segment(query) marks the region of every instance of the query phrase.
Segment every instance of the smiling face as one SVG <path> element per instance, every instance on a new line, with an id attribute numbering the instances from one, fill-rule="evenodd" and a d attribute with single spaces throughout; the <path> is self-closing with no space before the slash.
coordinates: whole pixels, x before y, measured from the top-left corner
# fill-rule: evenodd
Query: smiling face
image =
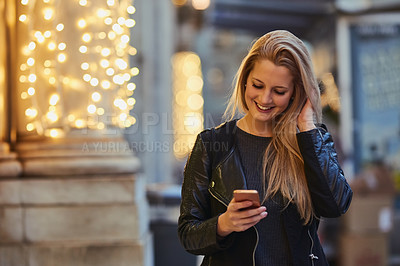
<path id="1" fill-rule="evenodd" d="M 245 93 L 244 91 L 245 101 L 248 108 L 244 120 L 249 127 L 255 129 L 267 129 L 272 130 L 271 126 L 274 118 L 286 110 L 288 106 L 294 90 L 293 78 L 288 68 L 276 65 L 272 62 L 266 59 L 264 59 L 256 62 L 247 79 Z"/>

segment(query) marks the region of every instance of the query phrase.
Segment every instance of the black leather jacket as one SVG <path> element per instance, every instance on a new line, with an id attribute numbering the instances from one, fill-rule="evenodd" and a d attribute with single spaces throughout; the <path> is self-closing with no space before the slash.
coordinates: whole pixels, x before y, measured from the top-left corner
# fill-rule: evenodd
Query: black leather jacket
<path id="1" fill-rule="evenodd" d="M 246 189 L 246 183 L 237 148 L 235 144 L 235 137 L 236 121 L 230 121 L 216 128 L 205 130 L 199 134 L 184 170 L 184 181 L 182 187 L 182 198 L 178 228 L 178 234 L 183 247 L 192 254 L 205 255 L 202 265 L 235 266 L 249 266 L 254 265 L 254 256 L 259 237 L 256 228 L 252 227 L 244 232 L 233 233 L 223 239 L 218 239 L 217 232 L 217 220 L 219 215 L 225 212 L 227 207 L 233 196 L 233 189 Z M 351 203 L 352 191 L 347 182 L 339 165 L 331 136 L 324 128 L 318 128 L 313 130 L 297 134 L 298 142 L 304 161 L 306 175 L 315 213 L 319 217 L 337 217 L 345 213 Z M 315 218 L 308 225 L 304 225 L 294 205 L 290 205 L 283 213 L 284 225 L 289 242 L 293 265 L 328 265 L 317 234 L 319 220 Z"/>

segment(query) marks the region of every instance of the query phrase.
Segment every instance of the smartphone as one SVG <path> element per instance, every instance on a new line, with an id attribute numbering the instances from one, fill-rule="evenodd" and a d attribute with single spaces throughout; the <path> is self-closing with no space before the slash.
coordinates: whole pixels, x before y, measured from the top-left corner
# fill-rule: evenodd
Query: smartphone
<path id="1" fill-rule="evenodd" d="M 249 208 L 256 208 L 260 207 L 260 202 L 259 195 L 257 190 L 234 190 L 233 194 L 234 194 L 235 201 L 239 202 L 242 201 L 252 201 L 253 203 L 253 205 Z"/>

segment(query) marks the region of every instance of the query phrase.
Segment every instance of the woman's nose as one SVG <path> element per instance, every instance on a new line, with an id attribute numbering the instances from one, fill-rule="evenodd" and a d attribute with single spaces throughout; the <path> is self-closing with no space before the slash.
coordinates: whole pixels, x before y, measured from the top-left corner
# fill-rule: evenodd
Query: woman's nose
<path id="1" fill-rule="evenodd" d="M 260 94 L 260 98 L 261 104 L 267 104 L 272 102 L 272 94 L 270 89 L 264 89 L 261 95 Z"/>

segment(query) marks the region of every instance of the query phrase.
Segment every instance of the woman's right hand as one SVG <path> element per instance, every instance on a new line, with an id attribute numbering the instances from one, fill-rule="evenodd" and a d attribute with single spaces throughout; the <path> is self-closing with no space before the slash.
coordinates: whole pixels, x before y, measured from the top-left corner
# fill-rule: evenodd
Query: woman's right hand
<path id="1" fill-rule="evenodd" d="M 228 235 L 233 232 L 239 232 L 244 231 L 258 223 L 259 221 L 267 216 L 266 207 L 262 206 L 257 208 L 248 208 L 252 206 L 252 201 L 246 201 L 236 202 L 234 198 L 227 207 L 227 211 L 219 216 L 218 221 L 217 228 L 217 232 L 219 236 L 224 237 Z"/>

